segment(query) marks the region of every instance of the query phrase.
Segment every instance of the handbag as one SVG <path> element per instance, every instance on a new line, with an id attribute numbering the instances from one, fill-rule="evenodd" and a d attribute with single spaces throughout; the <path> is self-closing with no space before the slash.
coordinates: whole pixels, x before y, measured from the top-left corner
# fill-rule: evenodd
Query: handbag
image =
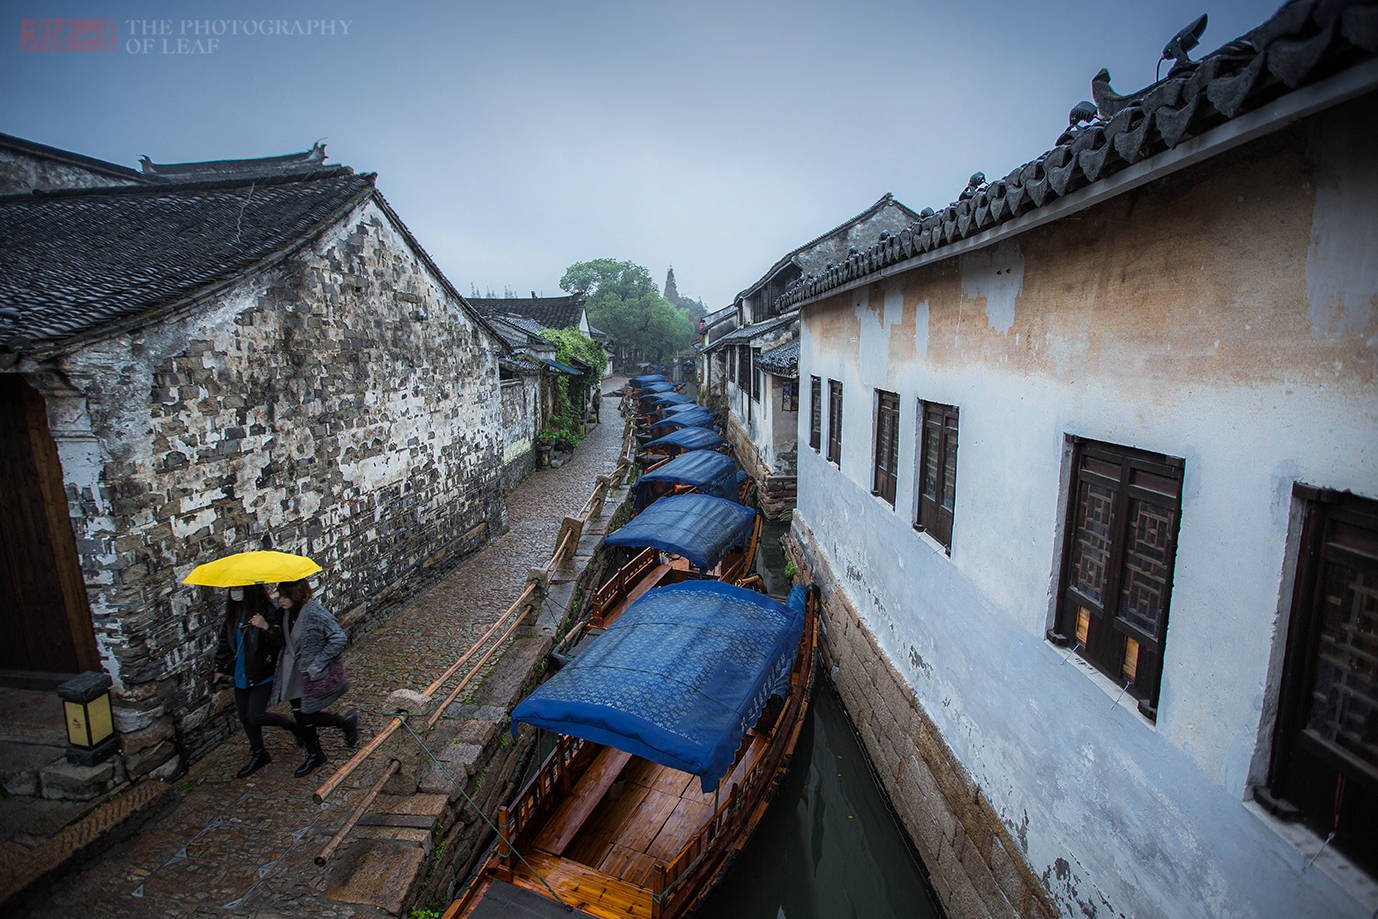
<path id="1" fill-rule="evenodd" d="M 320 676 L 315 679 L 302 673 L 304 697 L 310 699 L 319 699 L 339 696 L 349 687 L 342 657 L 335 657 Z"/>

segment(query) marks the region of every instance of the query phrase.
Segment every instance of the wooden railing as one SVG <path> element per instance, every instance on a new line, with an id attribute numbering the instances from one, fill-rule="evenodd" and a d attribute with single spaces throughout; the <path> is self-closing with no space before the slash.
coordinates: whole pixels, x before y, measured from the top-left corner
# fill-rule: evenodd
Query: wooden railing
<path id="1" fill-rule="evenodd" d="M 605 627 L 604 620 L 607 614 L 625 595 L 628 585 L 635 583 L 649 570 L 659 564 L 659 552 L 653 548 L 646 548 L 639 553 L 612 578 L 605 584 L 594 592 L 590 600 L 588 620 L 591 626 L 597 628 Z"/>
<path id="2" fill-rule="evenodd" d="M 433 705 L 424 723 L 427 729 L 433 728 L 447 708 L 483 669 L 484 665 L 499 651 L 528 615 L 538 610 L 550 577 L 559 569 L 571 565 L 584 526 L 589 520 L 600 516 L 611 491 L 625 482 L 634 468 L 634 439 L 629 425 L 624 427 L 622 447 L 613 474 L 601 476 L 577 515 L 565 519 L 551 557 L 539 576 L 533 575 L 519 596 L 489 627 L 486 631 L 421 693 L 431 698 L 472 660 L 472 665 L 438 705 Z M 322 803 L 341 786 L 349 776 L 382 750 L 389 739 L 403 726 L 404 718 L 400 715 L 393 718 L 314 792 L 314 800 Z M 315 859 L 322 865 L 350 833 L 381 791 L 386 780 L 379 780 L 370 788 L 340 829 Z M 393 758 L 384 773 L 388 778 L 400 768 L 400 762 Z"/>
<path id="3" fill-rule="evenodd" d="M 500 808 L 499 828 L 503 828 L 505 816 L 506 831 L 499 843 L 504 871 L 510 873 L 512 847 L 520 838 L 523 831 L 543 819 L 557 795 L 568 795 L 575 773 L 579 771 L 575 764 L 585 752 L 593 749 L 585 740 L 557 734 L 555 748 L 533 777 L 508 806 Z"/>

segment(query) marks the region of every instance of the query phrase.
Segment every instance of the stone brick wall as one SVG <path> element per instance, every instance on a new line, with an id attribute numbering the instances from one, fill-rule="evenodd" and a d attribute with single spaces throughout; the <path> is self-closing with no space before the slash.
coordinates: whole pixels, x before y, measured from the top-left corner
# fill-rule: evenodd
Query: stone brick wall
<path id="1" fill-rule="evenodd" d="M 314 579 L 318 595 L 357 636 L 373 626 L 383 598 L 428 562 L 476 548 L 505 525 L 502 480 L 505 437 L 497 364 L 499 345 L 440 283 L 377 204 L 369 200 L 308 246 L 180 313 L 68 355 L 56 373 L 34 380 L 48 399 L 97 637 L 104 664 L 116 681 L 116 717 L 132 775 L 172 767 L 174 729 L 193 756 L 227 730 L 226 698 L 209 684 L 224 592 L 179 584 L 195 565 L 231 552 L 269 547 L 308 554 L 326 569 Z"/>
<path id="2" fill-rule="evenodd" d="M 501 417 L 503 441 L 503 488 L 508 491 L 531 471 L 535 461 L 534 444 L 542 416 L 540 408 L 540 381 L 538 376 L 525 376 L 515 380 L 503 381 L 501 388 Z"/>
<path id="3" fill-rule="evenodd" d="M 857 613 L 801 518 L 794 516 L 786 553 L 797 569 L 796 581 L 818 585 L 822 593 L 821 615 L 825 630 L 823 645 L 825 662 L 903 827 L 919 851 L 948 916 L 968 918 L 1050 919 L 1060 914 L 1026 860 L 1022 846 L 951 751 L 897 669 Z"/>

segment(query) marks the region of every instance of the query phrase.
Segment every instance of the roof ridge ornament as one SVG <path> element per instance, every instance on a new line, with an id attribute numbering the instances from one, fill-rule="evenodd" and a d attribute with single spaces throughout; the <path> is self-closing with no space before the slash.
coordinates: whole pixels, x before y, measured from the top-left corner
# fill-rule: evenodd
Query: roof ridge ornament
<path id="1" fill-rule="evenodd" d="M 1188 52 L 1196 47 L 1207 26 L 1208 15 L 1203 13 L 1200 17 L 1174 35 L 1164 48 L 1159 62 L 1170 60 L 1174 62 L 1170 73 L 1176 72 L 1181 68 L 1194 66 L 1195 62 L 1190 59 Z"/>

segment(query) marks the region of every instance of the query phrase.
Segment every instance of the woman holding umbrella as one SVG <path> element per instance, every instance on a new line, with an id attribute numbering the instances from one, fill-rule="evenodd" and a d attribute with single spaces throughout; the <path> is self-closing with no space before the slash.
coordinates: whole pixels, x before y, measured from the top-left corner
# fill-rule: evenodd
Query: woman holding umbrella
<path id="1" fill-rule="evenodd" d="M 327 761 L 320 744 L 317 727 L 322 725 L 339 728 L 349 746 L 354 747 L 358 737 L 357 714 L 342 716 L 325 710 L 341 697 L 348 688 L 341 655 L 348 641 L 347 635 L 327 609 L 317 600 L 312 599 L 312 590 L 306 579 L 279 584 L 279 602 L 285 613 L 287 651 L 279 668 L 280 681 L 279 696 L 290 701 L 307 758 L 293 773 L 303 778 Z"/>
<path id="2" fill-rule="evenodd" d="M 237 712 L 250 743 L 250 758 L 236 775 L 245 778 L 272 760 L 264 746 L 262 727 L 272 725 L 291 731 L 300 743 L 299 729 L 292 719 L 266 710 L 273 687 L 279 651 L 283 643 L 280 615 L 262 583 L 231 587 L 227 595 L 224 619 L 218 640 L 214 666 L 216 679 L 232 678 Z"/>

